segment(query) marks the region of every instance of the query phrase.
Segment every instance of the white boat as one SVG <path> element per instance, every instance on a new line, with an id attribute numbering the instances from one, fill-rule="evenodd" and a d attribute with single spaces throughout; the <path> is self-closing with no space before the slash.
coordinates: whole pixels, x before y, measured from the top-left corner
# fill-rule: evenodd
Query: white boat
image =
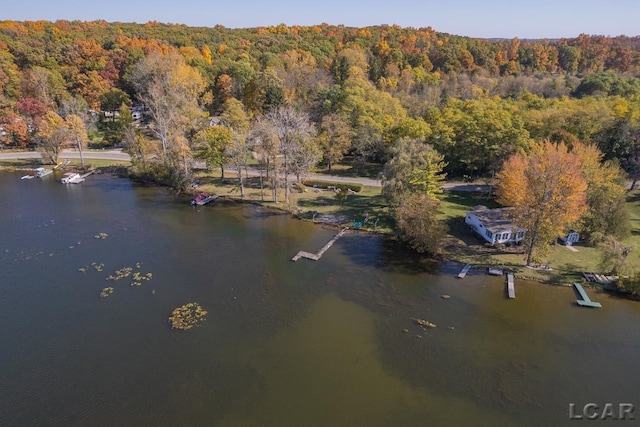
<path id="1" fill-rule="evenodd" d="M 41 178 L 48 175 L 53 173 L 53 170 L 49 169 L 46 169 L 42 167 L 40 167 L 35 169 L 36 175 L 36 177 Z"/>
<path id="2" fill-rule="evenodd" d="M 84 178 L 79 174 L 77 173 L 73 173 L 68 175 L 61 179 L 62 184 L 71 184 L 80 183 L 84 181 Z"/>
<path id="3" fill-rule="evenodd" d="M 26 176 L 22 176 L 21 179 L 32 179 L 36 177 L 33 175 L 24 175 Z"/>

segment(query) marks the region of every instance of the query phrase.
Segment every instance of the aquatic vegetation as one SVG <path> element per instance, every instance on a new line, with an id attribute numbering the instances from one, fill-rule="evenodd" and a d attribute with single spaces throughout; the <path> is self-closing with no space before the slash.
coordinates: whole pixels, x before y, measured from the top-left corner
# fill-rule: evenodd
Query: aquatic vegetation
<path id="1" fill-rule="evenodd" d="M 423 319 L 415 318 L 409 318 L 419 325 L 423 327 L 434 328 L 436 328 L 436 324 L 433 323 Z"/>
<path id="2" fill-rule="evenodd" d="M 83 272 L 83 273 L 87 271 L 87 268 L 86 268 L 82 267 L 84 268 L 79 268 L 78 271 Z"/>
<path id="3" fill-rule="evenodd" d="M 91 263 L 91 264 L 95 269 L 95 270 L 99 272 L 103 271 L 104 265 L 104 263 L 101 263 L 99 264 L 95 262 Z"/>
<path id="4" fill-rule="evenodd" d="M 200 305 L 194 302 L 192 302 L 184 305 L 173 310 L 172 315 L 168 318 L 171 323 L 172 329 L 188 330 L 205 320 L 204 316 L 208 313 Z"/>
<path id="5" fill-rule="evenodd" d="M 115 271 L 115 276 L 111 275 L 106 278 L 106 280 L 119 280 L 126 277 L 130 276 L 133 270 L 131 267 L 122 267 L 124 268 Z"/>
<path id="6" fill-rule="evenodd" d="M 108 234 L 103 232 L 100 233 L 94 236 L 95 239 L 106 239 L 108 236 Z"/>
<path id="7" fill-rule="evenodd" d="M 106 287 L 101 290 L 100 295 L 101 298 L 105 298 L 109 296 L 114 293 L 114 288 L 112 287 Z"/>
<path id="8" fill-rule="evenodd" d="M 143 280 L 144 281 L 150 281 L 152 277 L 152 273 L 141 274 L 140 272 L 135 272 L 133 275 L 134 282 L 130 285 L 133 286 L 141 286 Z"/>

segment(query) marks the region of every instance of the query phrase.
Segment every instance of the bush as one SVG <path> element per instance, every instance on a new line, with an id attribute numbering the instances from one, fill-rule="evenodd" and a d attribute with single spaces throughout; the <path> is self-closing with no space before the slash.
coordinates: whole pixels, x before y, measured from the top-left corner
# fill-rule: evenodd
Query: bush
<path id="1" fill-rule="evenodd" d="M 324 181 L 308 180 L 304 180 L 303 184 L 309 187 L 319 188 L 326 189 L 339 189 L 343 192 L 347 192 L 349 190 L 356 192 L 360 192 L 362 189 L 362 185 L 355 183 L 341 183 Z"/>

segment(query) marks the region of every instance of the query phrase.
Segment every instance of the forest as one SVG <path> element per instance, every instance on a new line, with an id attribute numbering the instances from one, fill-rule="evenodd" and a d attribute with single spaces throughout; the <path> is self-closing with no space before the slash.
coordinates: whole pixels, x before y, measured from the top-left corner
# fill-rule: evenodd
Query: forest
<path id="1" fill-rule="evenodd" d="M 276 107 L 286 105 L 306 114 L 319 137 L 315 141 L 323 162 L 335 162 L 348 153 L 363 159 L 385 161 L 394 142 L 401 138 L 420 139 L 430 144 L 445 156 L 449 177 L 479 177 L 490 173 L 510 154 L 539 139 L 596 144 L 608 159 L 618 159 L 629 174 L 637 175 L 640 80 L 640 37 L 611 37 L 582 35 L 572 39 L 544 40 L 485 40 L 439 33 L 429 27 L 420 29 L 389 26 L 358 28 L 324 25 L 305 27 L 283 25 L 248 29 L 196 28 L 181 25 L 62 21 L 15 22 L 3 20 L 0 24 L 0 122 L 3 145 L 24 147 L 38 143 L 38 130 L 48 111 L 64 119 L 69 115 L 81 116 L 93 136 L 85 112 L 118 110 L 121 102 L 140 104 L 145 96 L 140 80 L 142 59 L 158 56 L 170 57 L 174 68 L 183 67 L 174 77 L 191 80 L 190 87 L 174 87 L 178 96 L 188 95 L 192 115 L 221 116 L 228 99 L 238 100 L 250 121 L 255 121 Z M 192 149 L 205 120 L 190 120 L 179 136 Z M 107 143 L 116 144 L 124 137 L 114 122 L 101 127 Z"/>

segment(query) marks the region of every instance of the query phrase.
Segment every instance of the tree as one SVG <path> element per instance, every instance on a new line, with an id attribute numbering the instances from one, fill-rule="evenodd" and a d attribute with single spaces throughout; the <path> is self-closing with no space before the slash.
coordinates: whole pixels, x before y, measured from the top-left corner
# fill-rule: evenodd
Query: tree
<path id="1" fill-rule="evenodd" d="M 548 141 L 544 141 L 533 146 L 530 154 L 514 154 L 505 162 L 501 171 L 496 175 L 497 181 L 496 195 L 500 203 L 514 208 L 511 214 L 516 226 L 526 230 L 526 263 L 531 263 L 534 258 L 541 258 L 547 251 L 549 246 L 566 227 L 579 219 L 587 208 L 586 201 L 587 182 L 582 171 L 579 156 L 568 152 L 567 147 L 562 143 L 556 145 Z"/>
<path id="2" fill-rule="evenodd" d="M 57 163 L 59 153 L 63 145 L 68 142 L 69 135 L 68 128 L 64 120 L 59 115 L 52 111 L 48 111 L 40 121 L 37 134 L 37 138 L 39 142 L 38 146 L 42 153 L 43 158 L 45 162 L 53 164 Z"/>
<path id="3" fill-rule="evenodd" d="M 630 230 L 630 222 L 629 215 L 626 205 L 626 199 L 625 178 L 617 163 L 610 161 L 603 162 L 603 154 L 596 146 L 583 144 L 579 142 L 574 142 L 571 152 L 578 156 L 587 185 L 587 209 L 580 220 L 581 226 L 581 231 L 589 236 L 590 240 L 601 240 L 603 236 L 612 236 L 618 239 L 622 239 L 629 236 Z"/>
<path id="4" fill-rule="evenodd" d="M 84 167 L 84 160 L 82 150 L 83 146 L 88 139 L 86 130 L 82 119 L 78 116 L 73 114 L 67 116 L 65 120 L 68 130 L 68 136 L 72 143 L 78 148 L 80 156 L 81 162 L 82 167 Z"/>
<path id="5" fill-rule="evenodd" d="M 155 53 L 146 57 L 136 64 L 130 76 L 130 80 L 137 92 L 138 98 L 147 108 L 153 121 L 150 127 L 160 141 L 163 165 L 173 174 L 178 173 L 181 163 L 184 168 L 182 176 L 176 176 L 176 181 L 182 183 L 187 181 L 183 178 L 190 174 L 188 156 L 189 152 L 185 135 L 190 121 L 202 115 L 199 105 L 199 99 L 205 87 L 205 83 L 199 71 L 187 65 L 182 56 L 172 53 L 163 56 Z"/>
<path id="6" fill-rule="evenodd" d="M 131 105 L 131 100 L 128 94 L 122 90 L 115 88 L 113 88 L 108 91 L 100 95 L 100 107 L 103 112 L 114 112 L 120 108 L 123 104 L 127 106 Z M 112 121 L 115 121 L 115 114 L 112 114 Z"/>
<path id="7" fill-rule="evenodd" d="M 249 150 L 246 142 L 247 134 L 250 124 L 248 116 L 242 103 L 234 98 L 229 98 L 223 105 L 223 112 L 221 115 L 221 121 L 223 125 L 229 127 L 233 132 L 233 138 L 228 151 L 229 158 L 236 168 L 241 197 L 244 198 L 244 188 L 241 169 L 246 166 L 249 156 Z"/>
<path id="8" fill-rule="evenodd" d="M 209 164 L 218 166 L 221 170 L 221 176 L 224 180 L 224 166 L 229 160 L 228 150 L 234 139 L 234 131 L 226 126 L 217 126 L 212 126 L 197 133 L 195 137 L 196 145 L 195 157 L 205 161 Z"/>
<path id="9" fill-rule="evenodd" d="M 442 186 L 445 176 L 443 172 L 445 165 L 443 158 L 430 146 L 420 141 L 403 139 L 398 141 L 391 151 L 393 155 L 392 159 L 386 164 L 383 173 L 383 183 L 382 194 L 391 202 L 397 229 L 402 239 L 406 241 L 419 252 L 427 252 L 431 254 L 437 254 L 445 231 L 444 227 L 437 217 L 439 210 L 440 203 L 437 197 L 442 194 Z"/>
<path id="10" fill-rule="evenodd" d="M 442 223 L 437 217 L 440 205 L 439 201 L 426 194 L 412 194 L 411 196 L 402 198 L 399 204 L 394 211 L 394 215 L 401 238 L 417 251 L 421 253 L 438 254 L 440 247 L 440 243 L 444 236 L 446 230 Z"/>
<path id="11" fill-rule="evenodd" d="M 348 122 L 343 117 L 338 114 L 331 114 L 323 117 L 320 127 L 321 131 L 318 139 L 325 160 L 328 166 L 328 170 L 332 171 L 332 166 L 335 162 L 339 162 L 347 152 L 351 144 L 351 140 L 353 132 Z"/>
<path id="12" fill-rule="evenodd" d="M 269 126 L 269 131 L 276 139 L 278 143 L 278 150 L 283 159 L 283 165 L 285 192 L 285 200 L 288 204 L 289 196 L 288 175 L 291 163 L 296 155 L 308 141 L 315 136 L 315 130 L 313 126 L 310 122 L 308 114 L 296 110 L 290 107 L 278 107 L 266 113 L 264 117 Z"/>
<path id="13" fill-rule="evenodd" d="M 29 140 L 29 134 L 26 121 L 19 115 L 9 110 L 0 111 L 0 127 L 5 131 L 0 133 L 0 143 L 7 145 L 14 145 L 20 148 L 25 148 Z"/>
<path id="14" fill-rule="evenodd" d="M 384 166 L 382 185 L 382 193 L 389 201 L 398 202 L 407 193 L 425 194 L 434 199 L 442 195 L 442 187 L 445 177 L 443 170 L 446 165 L 442 156 L 429 145 L 420 141 L 403 139 L 398 141 L 391 151 L 393 158 Z"/>

